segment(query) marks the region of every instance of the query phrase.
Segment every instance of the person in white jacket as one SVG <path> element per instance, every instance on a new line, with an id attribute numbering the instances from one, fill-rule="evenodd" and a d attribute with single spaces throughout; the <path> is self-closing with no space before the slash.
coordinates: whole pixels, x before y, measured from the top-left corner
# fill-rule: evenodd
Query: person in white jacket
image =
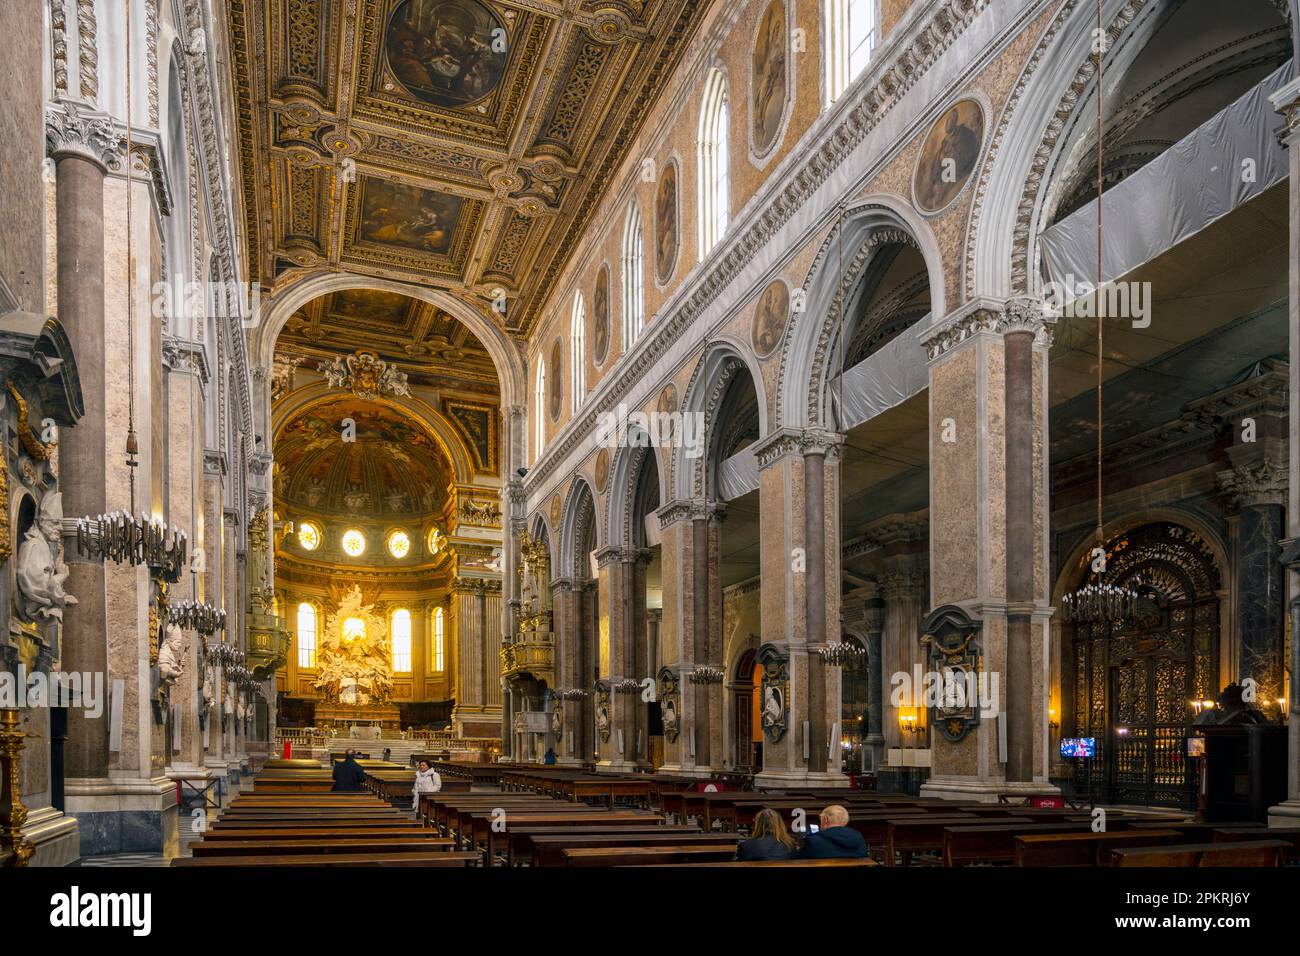
<path id="1" fill-rule="evenodd" d="M 422 759 L 418 765 L 414 780 L 413 793 L 413 808 L 418 818 L 420 810 L 420 795 L 424 793 L 434 793 L 441 790 L 441 780 L 436 771 L 432 769 L 428 761 Z"/>

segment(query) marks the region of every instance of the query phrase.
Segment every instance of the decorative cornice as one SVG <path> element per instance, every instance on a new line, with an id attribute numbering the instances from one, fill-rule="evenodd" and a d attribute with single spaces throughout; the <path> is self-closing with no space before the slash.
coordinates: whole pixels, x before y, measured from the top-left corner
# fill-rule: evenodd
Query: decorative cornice
<path id="1" fill-rule="evenodd" d="M 162 360 L 165 367 L 174 372 L 196 374 L 205 385 L 210 377 L 206 353 L 202 343 L 165 334 L 162 345 Z"/>
<path id="2" fill-rule="evenodd" d="M 986 299 L 973 300 L 937 324 L 922 342 L 927 351 L 928 360 L 932 363 L 982 333 L 998 335 L 1027 331 L 1035 333 L 1036 344 L 1050 348 L 1052 331 L 1056 318 L 1040 301 L 1027 297 L 1017 297 L 1000 302 Z"/>
<path id="3" fill-rule="evenodd" d="M 79 64 L 80 94 L 87 102 L 94 103 L 98 95 L 97 50 L 98 46 L 95 0 L 77 0 L 77 19 L 79 43 Z"/>
<path id="4" fill-rule="evenodd" d="M 783 163 L 768 181 L 773 184 L 754 201 L 747 227 L 732 230 L 710 259 L 696 268 L 697 281 L 681 286 L 631 352 L 625 354 L 600 384 L 601 398 L 589 402 L 583 416 L 572 418 L 529 473 L 530 488 L 545 482 L 579 445 L 588 442 L 599 416 L 625 399 L 649 371 L 750 264 L 756 255 L 796 213 L 804 212 L 812 196 L 975 19 L 991 0 L 945 0 L 935 4 L 927 19 L 919 15 L 911 28 L 897 39 L 892 39 L 819 128 L 809 138 L 810 146 L 792 151 L 788 167 Z"/>

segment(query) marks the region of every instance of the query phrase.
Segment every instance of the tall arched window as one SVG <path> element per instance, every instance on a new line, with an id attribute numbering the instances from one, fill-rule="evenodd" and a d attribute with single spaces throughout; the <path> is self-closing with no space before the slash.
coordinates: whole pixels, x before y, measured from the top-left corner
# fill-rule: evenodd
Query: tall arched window
<path id="1" fill-rule="evenodd" d="M 870 62 L 873 49 L 878 39 L 878 0 L 823 0 L 824 73 L 823 78 L 823 108 L 829 107 L 862 72 Z"/>
<path id="2" fill-rule="evenodd" d="M 571 364 L 570 384 L 572 413 L 576 414 L 581 407 L 586 396 L 585 305 L 581 290 L 575 293 L 572 311 L 570 338 Z"/>
<path id="3" fill-rule="evenodd" d="M 709 75 L 702 98 L 698 145 L 697 181 L 698 235 L 699 258 L 703 259 L 713 248 L 725 233 L 729 223 L 730 205 L 729 189 L 728 120 L 728 103 L 726 78 L 720 69 L 714 68 Z"/>
<path id="4" fill-rule="evenodd" d="M 629 349 L 639 335 L 644 325 L 644 261 L 642 215 L 635 201 L 630 205 L 625 225 L 623 244 L 622 270 L 623 340 L 623 351 Z"/>
<path id="5" fill-rule="evenodd" d="M 434 609 L 433 618 L 433 650 L 434 672 L 442 673 L 445 669 L 445 649 L 444 610 L 440 607 Z"/>
<path id="6" fill-rule="evenodd" d="M 410 673 L 412 669 L 412 637 L 411 616 L 409 610 L 402 608 L 393 611 L 391 622 L 392 666 L 395 673 Z"/>
<path id="7" fill-rule="evenodd" d="M 303 602 L 298 605 L 297 619 L 298 667 L 303 668 L 314 668 L 316 664 L 317 640 L 317 613 L 315 607 L 307 602 Z"/>
<path id="8" fill-rule="evenodd" d="M 543 450 L 545 438 L 545 422 L 544 418 L 546 398 L 545 357 L 539 355 L 535 381 L 535 398 L 534 402 L 535 412 L 535 447 L 534 462 L 539 460 Z"/>

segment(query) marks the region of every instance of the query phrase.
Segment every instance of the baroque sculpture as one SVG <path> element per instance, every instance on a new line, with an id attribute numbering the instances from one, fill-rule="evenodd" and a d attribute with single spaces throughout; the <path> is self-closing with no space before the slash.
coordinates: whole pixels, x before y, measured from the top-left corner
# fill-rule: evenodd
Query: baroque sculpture
<path id="1" fill-rule="evenodd" d="M 63 560 L 61 540 L 62 510 L 61 493 L 53 493 L 44 497 L 37 516 L 19 548 L 16 572 L 23 614 L 28 620 L 47 619 L 62 621 L 64 607 L 77 604 L 77 599 L 64 590 L 64 583 L 70 572 Z"/>

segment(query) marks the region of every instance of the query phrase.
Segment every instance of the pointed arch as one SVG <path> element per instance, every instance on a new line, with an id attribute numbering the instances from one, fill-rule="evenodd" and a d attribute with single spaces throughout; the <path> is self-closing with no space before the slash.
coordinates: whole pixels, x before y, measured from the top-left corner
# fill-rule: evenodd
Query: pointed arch
<path id="1" fill-rule="evenodd" d="M 571 483 L 563 505 L 560 533 L 558 572 L 560 576 L 579 581 L 591 577 L 587 559 L 588 550 L 585 545 L 590 542 L 592 551 L 601 548 L 601 538 L 595 492 L 584 476 L 576 476 Z"/>

